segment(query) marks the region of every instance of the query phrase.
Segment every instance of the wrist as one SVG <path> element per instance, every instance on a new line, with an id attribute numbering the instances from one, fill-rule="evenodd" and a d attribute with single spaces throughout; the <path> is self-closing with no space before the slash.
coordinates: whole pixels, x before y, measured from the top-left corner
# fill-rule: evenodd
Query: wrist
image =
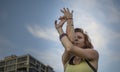
<path id="1" fill-rule="evenodd" d="M 68 19 L 70 20 L 67 20 L 67 26 L 75 26 L 73 24 L 73 20 L 72 19 Z"/>
<path id="2" fill-rule="evenodd" d="M 64 37 L 68 35 L 65 33 L 61 33 L 63 34 L 60 34 L 59 38 L 60 40 Z"/>
<path id="3" fill-rule="evenodd" d="M 63 32 L 64 33 L 61 27 L 59 28 L 57 28 L 57 30 L 60 36 Z"/>

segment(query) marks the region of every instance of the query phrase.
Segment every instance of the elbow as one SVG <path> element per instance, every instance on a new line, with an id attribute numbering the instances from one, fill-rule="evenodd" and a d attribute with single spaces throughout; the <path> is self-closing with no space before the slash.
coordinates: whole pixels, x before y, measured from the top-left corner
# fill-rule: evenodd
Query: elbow
<path id="1" fill-rule="evenodd" d="M 72 44 L 68 46 L 66 50 L 68 50 L 66 51 L 70 53 L 71 52 L 74 45 Z"/>
<path id="2" fill-rule="evenodd" d="M 72 51 L 70 50 L 72 49 L 68 48 L 65 50 L 70 53 Z"/>

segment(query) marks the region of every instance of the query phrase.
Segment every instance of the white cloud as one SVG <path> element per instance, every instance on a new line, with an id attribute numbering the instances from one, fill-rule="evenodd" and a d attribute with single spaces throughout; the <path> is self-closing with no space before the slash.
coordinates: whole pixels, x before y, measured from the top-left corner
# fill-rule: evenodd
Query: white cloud
<path id="1" fill-rule="evenodd" d="M 56 30 L 52 28 L 40 27 L 36 25 L 32 26 L 27 26 L 28 31 L 33 35 L 38 38 L 42 38 L 47 40 L 58 41 L 57 38 L 58 40 L 58 34 Z"/>

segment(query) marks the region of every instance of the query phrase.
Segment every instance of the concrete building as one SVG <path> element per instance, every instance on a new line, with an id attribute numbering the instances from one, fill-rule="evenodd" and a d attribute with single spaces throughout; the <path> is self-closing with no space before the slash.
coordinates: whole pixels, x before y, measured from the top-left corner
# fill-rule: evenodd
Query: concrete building
<path id="1" fill-rule="evenodd" d="M 45 65 L 41 62 L 36 59 L 32 56 L 28 54 L 27 55 L 19 56 L 13 55 L 6 57 L 2 60 L 0 60 L 0 72 L 54 72 L 53 68 L 51 66 Z"/>

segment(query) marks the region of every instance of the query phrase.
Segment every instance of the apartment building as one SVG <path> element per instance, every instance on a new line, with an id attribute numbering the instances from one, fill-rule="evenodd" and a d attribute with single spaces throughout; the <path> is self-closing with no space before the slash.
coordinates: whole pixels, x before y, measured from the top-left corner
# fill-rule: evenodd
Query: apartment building
<path id="1" fill-rule="evenodd" d="M 32 56 L 28 54 L 27 55 L 19 56 L 13 55 L 5 57 L 3 60 L 0 60 L 0 72 L 54 72 L 53 68 L 51 66 L 47 65 L 44 64 L 36 59 Z"/>

